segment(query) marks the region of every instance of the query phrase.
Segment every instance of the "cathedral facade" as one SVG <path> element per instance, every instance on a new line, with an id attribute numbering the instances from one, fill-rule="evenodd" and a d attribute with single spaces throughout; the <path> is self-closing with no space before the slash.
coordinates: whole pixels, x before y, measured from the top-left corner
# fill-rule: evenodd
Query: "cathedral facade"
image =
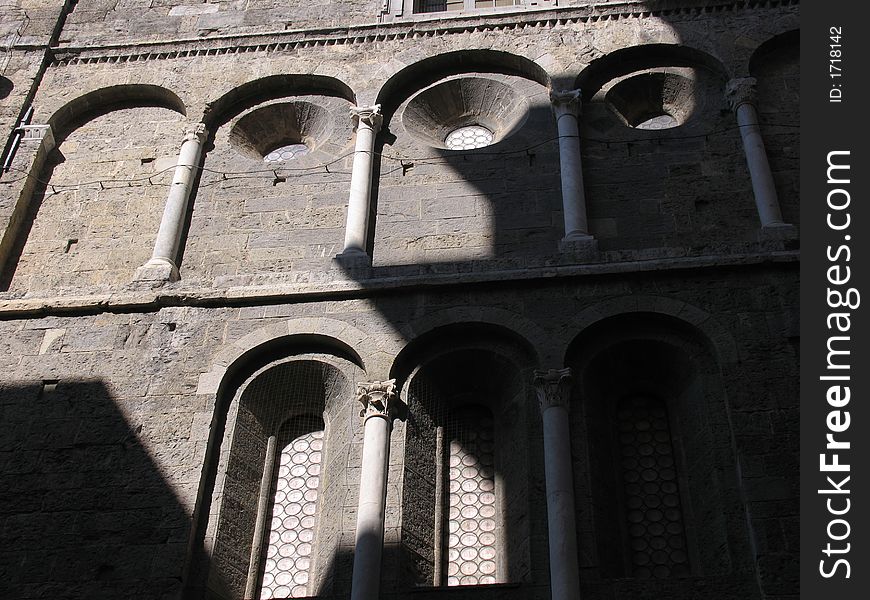
<path id="1" fill-rule="evenodd" d="M 10 0 L 0 3 L 0 121 L 4 143 L 0 198 L 0 596 L 7 598 L 266 600 L 282 598 L 459 600 L 796 599 L 798 595 L 798 82 L 799 5 L 796 0 Z"/>

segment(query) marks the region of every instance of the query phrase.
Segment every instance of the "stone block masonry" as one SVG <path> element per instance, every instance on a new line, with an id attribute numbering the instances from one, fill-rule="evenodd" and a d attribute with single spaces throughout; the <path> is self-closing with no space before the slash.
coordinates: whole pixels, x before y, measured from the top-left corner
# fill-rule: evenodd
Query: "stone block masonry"
<path id="1" fill-rule="evenodd" d="M 0 596 L 25 600 L 53 597 L 203 600 L 282 597 L 374 598 L 627 599 L 636 597 L 793 600 L 797 593 L 796 565 L 798 328 L 797 3 L 613 1 L 454 7 L 394 1 L 132 1 L 13 2 L 0 5 L 0 117 L 8 169 L 0 175 Z M 754 80 L 751 116 L 735 101 L 734 86 Z M 454 149 L 468 127 L 476 147 Z"/>

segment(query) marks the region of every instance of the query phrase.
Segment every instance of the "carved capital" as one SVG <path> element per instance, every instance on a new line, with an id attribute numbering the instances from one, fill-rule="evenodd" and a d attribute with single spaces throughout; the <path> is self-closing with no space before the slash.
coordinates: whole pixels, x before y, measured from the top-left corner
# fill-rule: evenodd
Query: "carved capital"
<path id="1" fill-rule="evenodd" d="M 189 124 L 183 128 L 183 135 L 182 142 L 193 141 L 197 141 L 201 144 L 205 142 L 208 132 L 204 124 L 200 122 L 201 123 Z"/>
<path id="2" fill-rule="evenodd" d="M 756 86 L 757 80 L 752 77 L 731 79 L 726 86 L 726 99 L 732 111 L 736 111 L 739 106 L 746 103 L 756 105 Z"/>
<path id="3" fill-rule="evenodd" d="M 390 413 L 393 404 L 396 398 L 396 392 L 395 379 L 381 382 L 360 382 L 357 386 L 357 401 L 364 405 L 359 415 L 365 420 L 371 417 L 382 417 L 389 420 L 391 417 Z"/>
<path id="4" fill-rule="evenodd" d="M 377 104 L 369 107 L 351 107 L 351 115 L 356 128 L 362 123 L 370 127 L 376 132 L 380 129 L 383 119 L 381 112 L 381 105 Z"/>
<path id="5" fill-rule="evenodd" d="M 557 117 L 563 114 L 569 113 L 576 115 L 580 112 L 582 103 L 582 94 L 580 89 L 572 90 L 550 90 L 549 96 L 555 113 Z"/>
<path id="6" fill-rule="evenodd" d="M 36 125 L 30 124 L 20 126 L 19 129 L 22 134 L 21 142 L 35 142 L 44 144 L 46 150 L 52 150 L 55 146 L 55 141 L 52 129 L 50 125 Z"/>
<path id="7" fill-rule="evenodd" d="M 552 407 L 560 406 L 568 409 L 570 397 L 572 381 L 571 368 L 560 369 L 540 370 L 535 371 L 533 381 L 542 412 Z"/>

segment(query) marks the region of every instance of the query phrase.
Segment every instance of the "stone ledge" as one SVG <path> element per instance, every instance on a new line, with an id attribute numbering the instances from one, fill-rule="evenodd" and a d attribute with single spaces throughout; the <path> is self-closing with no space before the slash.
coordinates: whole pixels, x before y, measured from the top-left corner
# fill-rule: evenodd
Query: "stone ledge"
<path id="1" fill-rule="evenodd" d="M 551 27 L 590 21 L 646 18 L 663 15 L 683 15 L 690 17 L 713 11 L 768 8 L 770 3 L 763 0 L 727 0 L 719 2 L 709 2 L 694 0 L 675 0 L 652 7 L 642 0 L 624 0 L 620 2 L 520 10 L 470 15 L 442 15 L 424 18 L 330 28 L 285 30 L 135 42 L 120 44 L 102 44 L 91 46 L 64 46 L 54 49 L 56 65 L 70 65 L 79 63 L 122 62 L 257 51 L 291 50 L 301 47 L 377 42 L 439 36 L 490 29 L 494 31 L 530 27 Z M 799 0 L 780 0 L 778 6 L 799 5 Z"/>
<path id="2" fill-rule="evenodd" d="M 363 298 L 386 290 L 423 290 L 454 286 L 482 285 L 534 280 L 681 270 L 727 268 L 768 264 L 787 264 L 800 262 L 798 250 L 762 253 L 651 259 L 626 262 L 542 267 L 480 272 L 454 272 L 439 274 L 430 273 L 411 276 L 394 276 L 376 277 L 377 267 L 373 268 L 373 277 L 359 280 L 342 279 L 320 283 L 305 282 L 272 286 L 251 286 L 220 289 L 170 289 L 140 291 L 129 289 L 120 292 L 86 296 L 73 296 L 0 300 L 0 320 L 58 315 L 90 314 L 104 312 L 151 312 L 172 306 L 215 308 Z"/>

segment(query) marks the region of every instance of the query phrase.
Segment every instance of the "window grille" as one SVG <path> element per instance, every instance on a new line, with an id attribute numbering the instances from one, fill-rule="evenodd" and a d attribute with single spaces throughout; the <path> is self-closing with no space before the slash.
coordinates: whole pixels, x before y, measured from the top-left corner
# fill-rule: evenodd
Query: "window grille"
<path id="1" fill-rule="evenodd" d="M 621 402 L 617 413 L 625 505 L 625 513 L 633 576 L 640 578 L 664 578 L 689 575 L 689 567 L 684 524 L 670 427 L 664 403 L 657 399 L 648 397 L 632 397 Z"/>
<path id="2" fill-rule="evenodd" d="M 495 445 L 493 419 L 489 409 L 476 405 L 465 405 L 450 411 L 447 428 L 449 444 L 447 453 L 448 505 L 447 521 L 446 584 L 452 586 L 496 583 L 497 530 L 497 510 L 494 474 Z"/>
<path id="3" fill-rule="evenodd" d="M 279 453 L 272 495 L 272 511 L 263 570 L 260 599 L 265 600 L 290 597 L 297 598 L 309 596 L 307 585 L 309 581 L 315 530 L 323 447 L 323 424 L 319 417 L 304 417 L 296 420 L 293 427 L 312 430 L 290 440 Z"/>

